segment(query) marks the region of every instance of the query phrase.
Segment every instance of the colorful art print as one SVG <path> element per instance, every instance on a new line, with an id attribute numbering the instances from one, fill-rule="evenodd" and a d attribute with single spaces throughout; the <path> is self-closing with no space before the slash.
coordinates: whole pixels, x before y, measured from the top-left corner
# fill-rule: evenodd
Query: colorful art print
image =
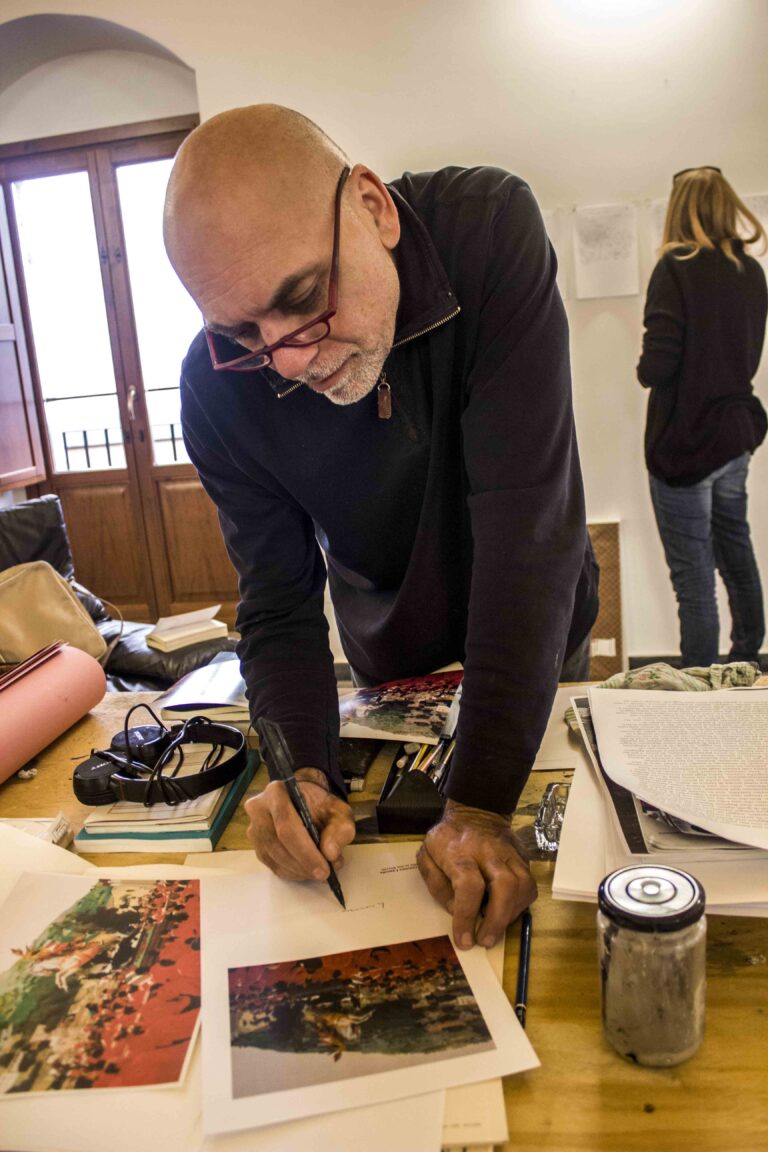
<path id="1" fill-rule="evenodd" d="M 200 1004 L 200 897 L 198 880 L 127 881 L 32 875 L 22 877 L 4 907 L 0 967 L 9 959 L 11 965 L 0 972 L 0 1093 L 49 1092 L 76 1089 L 122 1088 L 165 1084 L 181 1080 L 198 1020 Z M 24 937 L 30 907 L 55 907 L 57 893 L 60 912 L 51 918 L 32 940 Z"/>
<path id="2" fill-rule="evenodd" d="M 400 738 L 417 742 L 436 744 L 441 734 L 452 700 L 463 677 L 463 671 L 458 670 L 387 682 L 373 687 L 360 688 L 340 700 L 341 736 L 346 737 L 378 737 L 384 739 Z"/>
<path id="3" fill-rule="evenodd" d="M 302 960 L 228 969 L 233 1099 L 281 1089 L 303 1087 L 483 1052 L 495 1046 L 448 935 L 402 943 L 361 949 Z"/>

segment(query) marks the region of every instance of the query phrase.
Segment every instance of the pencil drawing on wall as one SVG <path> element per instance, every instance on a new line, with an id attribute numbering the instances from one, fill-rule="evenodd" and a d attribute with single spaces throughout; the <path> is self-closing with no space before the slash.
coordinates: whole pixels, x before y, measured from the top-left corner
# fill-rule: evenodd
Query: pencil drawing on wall
<path id="1" fill-rule="evenodd" d="M 478 1053 L 496 1047 L 448 936 L 430 938 L 292 961 L 228 969 L 233 1098 L 324 1083 Z"/>
<path id="2" fill-rule="evenodd" d="M 200 1004 L 200 902 L 198 880 L 95 880 L 89 877 L 23 875 L 3 906 L 0 934 L 0 1094 L 50 1092 L 74 1089 L 124 1088 L 175 1083 L 182 1078 L 198 1021 Z"/>
<path id="3" fill-rule="evenodd" d="M 355 737 L 410 740 L 421 743 L 437 744 L 455 692 L 462 680 L 463 671 L 457 670 L 389 682 L 372 687 L 361 688 L 342 697 L 339 705 L 342 737 Z"/>

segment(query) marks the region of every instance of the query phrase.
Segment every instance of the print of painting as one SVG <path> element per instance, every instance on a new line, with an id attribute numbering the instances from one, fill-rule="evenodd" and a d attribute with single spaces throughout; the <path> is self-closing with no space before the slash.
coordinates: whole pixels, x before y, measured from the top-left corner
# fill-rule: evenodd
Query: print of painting
<path id="1" fill-rule="evenodd" d="M 229 969 L 230 1040 L 232 1061 L 232 1096 L 236 1098 L 319 1084 L 483 1052 L 495 1046 L 448 935 L 402 943 L 362 949 L 301 960 Z"/>
<path id="2" fill-rule="evenodd" d="M 200 901 L 198 880 L 93 880 L 89 877 L 22 876 L 4 905 L 0 945 L 0 1093 L 48 1092 L 75 1089 L 120 1088 L 174 1083 L 181 1080 L 200 1012 Z"/>
<path id="3" fill-rule="evenodd" d="M 340 699 L 341 736 L 407 740 L 419 743 L 437 744 L 454 695 L 463 678 L 463 671 L 458 670 L 389 682 L 369 688 L 361 688 Z"/>

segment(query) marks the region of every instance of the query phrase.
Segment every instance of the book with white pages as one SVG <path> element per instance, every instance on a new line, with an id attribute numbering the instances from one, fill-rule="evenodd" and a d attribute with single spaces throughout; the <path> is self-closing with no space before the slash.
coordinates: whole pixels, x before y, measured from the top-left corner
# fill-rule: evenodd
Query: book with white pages
<path id="1" fill-rule="evenodd" d="M 227 636 L 227 627 L 225 622 L 216 620 L 215 616 L 222 609 L 220 604 L 205 608 L 160 618 L 145 638 L 148 646 L 165 651 L 171 651 L 209 639 Z"/>
<path id="2" fill-rule="evenodd" d="M 227 786 L 206 793 L 196 798 L 173 805 L 158 803 L 147 805 L 126 801 L 119 801 L 91 812 L 84 820 L 84 827 L 91 833 L 106 831 L 112 833 L 142 831 L 150 828 L 165 832 L 181 830 L 185 831 L 204 830 L 209 828 L 227 791 Z M 206 746 L 184 745 L 184 761 L 177 777 L 198 774 L 210 749 Z"/>
<path id="3" fill-rule="evenodd" d="M 178 722 L 196 715 L 202 715 L 219 722 L 247 726 L 250 718 L 245 683 L 241 673 L 239 660 L 235 659 L 216 661 L 194 670 L 183 677 L 155 700 L 154 707 L 162 719 Z"/>
<path id="4" fill-rule="evenodd" d="M 598 770 L 593 756 L 587 754 L 588 742 L 586 737 L 580 750 L 566 808 L 555 867 L 552 891 L 554 898 L 596 902 L 598 886 L 605 876 L 619 868 L 650 862 L 682 868 L 693 873 L 705 888 L 708 912 L 714 914 L 768 917 L 768 855 L 762 853 L 744 858 L 739 853 L 721 852 L 713 859 L 689 858 L 679 859 L 666 853 L 634 854 L 627 850 L 626 841 L 617 829 L 617 822 L 610 813 L 604 787 L 598 780 Z M 587 698 L 573 698 L 574 707 L 588 705 Z"/>
<path id="5" fill-rule="evenodd" d="M 733 859 L 760 859 L 768 856 L 765 850 L 724 838 L 708 832 L 645 800 L 614 780 L 605 769 L 595 731 L 590 704 L 592 697 L 583 696 L 572 699 L 585 748 L 593 765 L 603 796 L 608 814 L 622 851 L 635 858 L 644 857 L 669 864 L 722 859 L 723 852 Z"/>
<path id="6" fill-rule="evenodd" d="M 726 690 L 698 693 L 637 690 L 621 692 L 595 688 L 589 690 L 590 710 L 603 769 L 612 782 L 641 799 L 647 809 L 658 810 L 670 816 L 676 828 L 687 840 L 687 827 L 696 835 L 695 851 L 703 855 L 738 852 L 740 857 L 768 851 L 768 763 L 764 754 L 768 739 L 768 696 L 763 692 L 737 692 Z"/>

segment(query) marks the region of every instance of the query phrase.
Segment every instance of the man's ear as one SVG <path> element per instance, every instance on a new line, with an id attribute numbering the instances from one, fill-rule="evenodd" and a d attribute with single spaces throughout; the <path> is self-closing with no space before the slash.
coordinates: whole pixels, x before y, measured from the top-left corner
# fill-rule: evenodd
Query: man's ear
<path id="1" fill-rule="evenodd" d="M 356 165 L 352 170 L 348 179 L 358 210 L 361 214 L 366 226 L 375 228 L 383 245 L 390 250 L 395 248 L 400 238 L 400 225 L 399 214 L 389 191 L 381 179 L 371 170 L 363 165 Z"/>

